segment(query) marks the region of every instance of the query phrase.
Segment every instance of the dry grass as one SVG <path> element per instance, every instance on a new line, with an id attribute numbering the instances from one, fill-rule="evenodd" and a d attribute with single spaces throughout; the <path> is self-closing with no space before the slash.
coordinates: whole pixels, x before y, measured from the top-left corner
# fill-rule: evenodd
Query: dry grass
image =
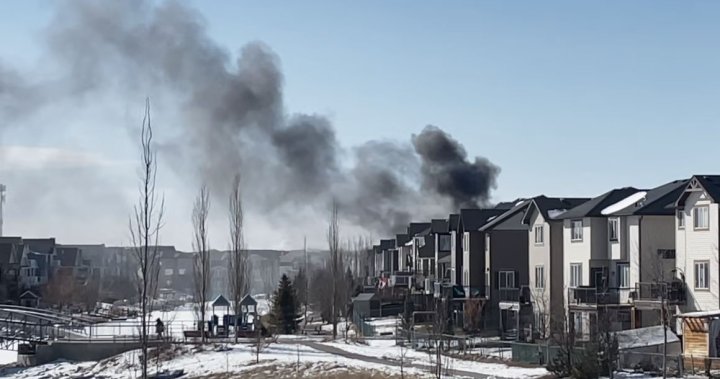
<path id="1" fill-rule="evenodd" d="M 221 373 L 204 376 L 194 377 L 200 379 L 233 379 L 237 378 L 250 379 L 262 379 L 266 378 L 279 379 L 311 378 L 324 379 L 402 379 L 400 374 L 392 374 L 382 371 L 369 369 L 350 367 L 332 364 L 329 366 L 325 365 L 319 368 L 311 364 L 302 364 L 298 367 L 290 364 L 276 364 L 262 365 L 262 362 L 258 367 L 247 369 L 239 373 Z M 428 375 L 422 376 L 405 374 L 404 379 L 422 379 L 430 377 Z"/>

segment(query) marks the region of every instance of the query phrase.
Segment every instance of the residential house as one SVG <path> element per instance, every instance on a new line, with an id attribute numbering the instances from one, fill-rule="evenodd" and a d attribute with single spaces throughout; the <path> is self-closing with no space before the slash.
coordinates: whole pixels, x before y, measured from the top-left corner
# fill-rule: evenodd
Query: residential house
<path id="1" fill-rule="evenodd" d="M 528 266 L 528 225 L 522 223 L 524 214 L 528 207 L 530 202 L 526 200 L 519 200 L 514 207 L 508 210 L 486 223 L 480 230 L 485 236 L 485 285 L 487 302 L 484 308 L 484 328 L 499 330 L 501 337 L 508 339 L 524 338 L 531 329 L 533 323 L 529 297 L 522 288 L 526 288 L 529 283 Z"/>
<path id="2" fill-rule="evenodd" d="M 55 249 L 55 254 L 53 266 L 53 275 L 60 271 L 65 275 L 73 278 L 79 282 L 84 283 L 90 276 L 90 268 L 85 265 L 85 261 L 83 258 L 81 249 L 77 247 L 58 245 Z"/>
<path id="3" fill-rule="evenodd" d="M 458 221 L 457 233 L 461 240 L 462 259 L 461 272 L 461 284 L 464 288 L 466 295 L 470 298 L 485 298 L 485 233 L 479 229 L 489 222 L 506 211 L 499 209 L 462 209 L 459 214 Z"/>
<path id="4" fill-rule="evenodd" d="M 615 283 L 620 289 L 631 288 L 632 301 L 635 309 L 632 315 L 632 328 L 661 325 L 661 310 L 665 305 L 674 310 L 675 306 L 685 303 L 685 282 L 676 273 L 676 214 L 675 203 L 687 186 L 689 180 L 676 180 L 650 190 L 637 192 L 601 212 L 608 216 L 608 257 L 621 262 L 616 266 Z"/>
<path id="5" fill-rule="evenodd" d="M 19 237 L 16 240 L 8 237 L 0 237 L 0 302 L 16 302 L 20 294 L 20 255 L 17 251 L 24 248 Z"/>
<path id="6" fill-rule="evenodd" d="M 616 207 L 605 210 L 641 190 L 629 187 L 609 191 L 561 214 L 557 218 L 563 220 L 563 250 L 564 286 L 568 291 L 565 299 L 568 309 L 569 322 L 575 330 L 578 338 L 590 338 L 598 329 L 598 325 L 616 330 L 622 330 L 631 328 L 632 304 L 630 300 L 629 282 L 621 282 L 623 273 L 629 262 L 626 249 L 621 249 L 619 245 L 628 243 L 627 238 L 620 238 L 617 234 L 624 226 L 609 223 L 608 213 Z M 628 287 L 620 288 L 621 284 Z"/>
<path id="7" fill-rule="evenodd" d="M 412 253 L 413 257 L 412 261 L 414 276 L 414 288 L 419 291 L 429 294 L 434 291 L 434 284 L 436 279 L 435 236 L 431 231 L 431 223 L 411 223 L 408 229 L 408 234 L 413 236 L 412 241 Z"/>
<path id="8" fill-rule="evenodd" d="M 532 198 L 523 216 L 522 223 L 528 226 L 528 254 L 529 284 L 531 295 L 531 301 L 534 317 L 534 330 L 539 338 L 548 338 L 555 326 L 560 326 L 565 316 L 564 308 L 563 263 L 563 221 L 558 219 L 559 215 L 589 200 L 585 198 L 554 198 L 541 195 Z"/>
<path id="9" fill-rule="evenodd" d="M 394 270 L 390 278 L 390 286 L 395 287 L 402 287 L 409 288 L 412 283 L 412 279 L 413 275 L 411 261 L 412 263 L 412 238 L 407 234 L 397 234 L 395 237 L 395 252 L 397 256 L 398 265 L 397 270 Z"/>
<path id="10" fill-rule="evenodd" d="M 442 219 L 432 219 L 431 224 L 430 232 L 433 236 L 434 244 L 434 257 L 436 276 L 436 282 L 450 283 L 452 275 L 451 267 L 452 249 L 451 250 L 452 242 L 448 220 Z"/>

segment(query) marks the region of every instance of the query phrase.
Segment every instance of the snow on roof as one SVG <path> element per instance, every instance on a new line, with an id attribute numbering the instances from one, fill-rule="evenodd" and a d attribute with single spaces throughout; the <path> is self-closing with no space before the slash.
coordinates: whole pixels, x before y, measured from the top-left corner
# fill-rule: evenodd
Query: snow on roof
<path id="1" fill-rule="evenodd" d="M 609 215 L 616 212 L 626 208 L 644 199 L 647 193 L 646 191 L 639 191 L 629 196 L 622 200 L 607 207 L 601 211 L 601 215 Z"/>
<path id="2" fill-rule="evenodd" d="M 518 206 L 524 203 L 526 201 L 524 200 L 520 200 L 514 204 L 516 205 L 514 206 Z"/>
<path id="3" fill-rule="evenodd" d="M 621 331 L 615 333 L 618 341 L 618 346 L 620 350 L 627 349 L 641 348 L 643 347 L 661 345 L 664 343 L 664 330 L 663 326 L 652 326 L 648 327 Z M 667 342 L 672 343 L 679 342 L 679 338 L 672 331 L 668 330 L 667 337 Z"/>
<path id="4" fill-rule="evenodd" d="M 548 217 L 551 219 L 553 219 L 559 216 L 567 211 L 566 209 L 552 209 L 548 210 Z"/>
<path id="5" fill-rule="evenodd" d="M 497 216 L 491 216 L 493 217 L 489 217 L 487 220 L 488 222 L 495 219 Z"/>
<path id="6" fill-rule="evenodd" d="M 711 310 L 709 311 L 700 311 L 690 312 L 679 314 L 678 313 L 677 317 L 686 318 L 693 318 L 714 317 L 720 317 L 720 310 Z"/>

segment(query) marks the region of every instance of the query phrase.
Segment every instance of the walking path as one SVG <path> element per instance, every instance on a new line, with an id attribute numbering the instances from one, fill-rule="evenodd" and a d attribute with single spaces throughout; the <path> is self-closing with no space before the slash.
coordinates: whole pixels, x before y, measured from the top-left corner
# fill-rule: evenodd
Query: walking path
<path id="1" fill-rule="evenodd" d="M 346 358 L 359 360 L 372 363 L 391 366 L 400 367 L 400 362 L 392 360 L 369 356 L 352 353 L 341 349 L 316 342 L 308 341 L 293 341 L 299 343 L 300 343 L 306 346 L 329 354 L 338 355 Z M 451 369 L 447 370 L 447 374 L 458 377 L 462 377 L 482 379 L 497 378 L 497 376 L 492 376 L 473 372 Z M 404 363 L 403 367 L 412 368 L 427 371 L 433 366 L 410 363 Z"/>

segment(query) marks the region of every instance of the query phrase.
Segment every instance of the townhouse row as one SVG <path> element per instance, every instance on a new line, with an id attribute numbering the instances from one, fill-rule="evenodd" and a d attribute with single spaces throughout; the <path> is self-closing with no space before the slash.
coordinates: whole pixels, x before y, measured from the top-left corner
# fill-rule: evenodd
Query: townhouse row
<path id="1" fill-rule="evenodd" d="M 556 198 L 541 196 L 501 204 L 491 209 L 463 209 L 447 218 L 409 224 L 406 231 L 392 239 L 382 240 L 368 252 L 367 275 L 381 288 L 402 288 L 413 293 L 441 299 L 448 294 L 456 327 L 496 330 L 505 338 L 522 339 L 547 338 L 554 328 L 572 327 L 580 338 L 589 338 L 600 329 L 622 330 L 661 324 L 664 314 L 669 325 L 679 335 L 684 331 L 679 322 L 684 316 L 720 309 L 719 223 L 720 176 L 697 175 L 689 179 L 677 180 L 652 189 L 616 188 L 593 198 Z M 482 316 L 470 319 L 467 304 L 478 304 Z"/>

